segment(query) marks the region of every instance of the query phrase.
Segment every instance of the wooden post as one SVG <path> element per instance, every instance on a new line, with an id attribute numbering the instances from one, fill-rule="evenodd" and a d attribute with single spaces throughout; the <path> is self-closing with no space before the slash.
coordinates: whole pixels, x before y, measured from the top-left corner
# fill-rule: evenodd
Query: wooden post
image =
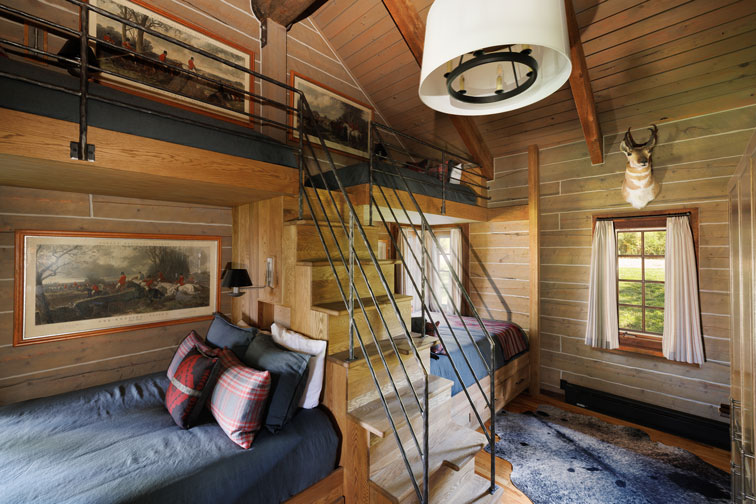
<path id="1" fill-rule="evenodd" d="M 529 196 L 528 203 L 529 225 L 530 291 L 529 341 L 530 345 L 529 355 L 530 359 L 530 395 L 536 395 L 540 393 L 540 286 L 540 246 L 539 223 L 539 199 L 540 195 L 539 168 L 539 151 L 537 145 L 529 145 L 528 150 L 528 178 Z"/>
<path id="2" fill-rule="evenodd" d="M 252 238 L 250 232 L 250 204 L 234 206 L 232 212 L 232 264 L 234 268 L 246 268 L 249 272 L 250 264 L 250 244 Z M 247 296 L 241 296 L 232 298 L 232 316 L 233 322 L 238 322 L 241 318 L 250 323 L 250 311 L 249 300 Z"/>
<path id="3" fill-rule="evenodd" d="M 286 71 L 287 63 L 287 33 L 285 27 L 268 18 L 262 22 L 266 24 L 267 36 L 267 44 L 261 48 L 261 73 L 280 82 L 288 82 Z M 287 103 L 287 91 L 281 87 L 262 80 L 262 95 L 279 103 Z M 262 104 L 261 115 L 266 118 L 285 124 L 287 123 L 287 111 L 274 105 Z M 281 127 L 273 126 L 267 126 L 264 122 L 262 130 L 264 134 L 283 142 L 287 140 L 287 131 Z"/>

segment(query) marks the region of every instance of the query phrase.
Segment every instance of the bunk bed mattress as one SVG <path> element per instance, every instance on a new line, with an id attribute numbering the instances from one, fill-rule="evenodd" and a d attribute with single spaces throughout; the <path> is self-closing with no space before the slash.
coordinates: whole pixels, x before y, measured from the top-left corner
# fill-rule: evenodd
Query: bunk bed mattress
<path id="1" fill-rule="evenodd" d="M 405 176 L 407 184 L 413 193 L 442 199 L 443 193 L 442 185 L 438 178 L 429 175 L 404 168 L 399 168 Z M 338 169 L 337 174 L 345 188 L 369 183 L 370 173 L 369 163 L 363 162 Z M 373 175 L 373 183 L 382 187 L 400 190 L 407 190 L 404 182 L 400 176 L 392 173 L 396 168 L 384 163 L 377 163 Z M 476 205 L 477 201 L 477 196 L 473 189 L 463 184 L 446 184 L 446 200 L 465 204 Z M 326 187 L 332 190 L 339 189 L 332 171 L 325 174 L 326 184 L 319 175 L 312 175 L 306 185 L 322 189 Z M 380 194 L 375 194 L 376 200 L 382 201 Z M 386 195 L 393 194 L 393 190 Z"/>
<path id="2" fill-rule="evenodd" d="M 452 380 L 454 384 L 451 392 L 453 396 L 462 391 L 462 385 L 454 372 L 449 355 L 453 358 L 465 387 L 475 384 L 474 376 L 480 380 L 488 376 L 487 366 L 491 358 L 491 347 L 482 330 L 474 317 L 460 317 L 447 315 L 448 326 L 441 316 L 433 315 L 433 321 L 440 321 L 438 332 L 440 337 L 446 345 L 448 355 L 434 354 L 431 360 L 431 374 Z M 483 324 L 495 342 L 495 371 L 527 351 L 529 347 L 526 334 L 518 325 L 511 322 L 483 319 Z M 485 361 L 481 360 L 474 345 L 478 347 Z M 462 318 L 467 325 L 473 342 L 464 327 Z M 460 344 L 457 344 L 452 334 L 452 328 Z M 470 364 L 469 368 L 465 362 L 462 352 Z"/>
<path id="3" fill-rule="evenodd" d="M 88 101 L 88 120 L 90 126 L 139 136 L 294 168 L 298 167 L 296 155 L 292 148 L 243 126 L 117 90 L 94 82 L 89 82 L 89 94 L 196 122 L 192 125 L 182 121 L 106 103 L 93 99 Z M 15 79 L 1 74 L 8 74 L 77 91 L 79 86 L 79 79 L 61 71 L 41 66 L 0 57 L 0 107 L 76 123 L 79 121 L 79 96 Z M 227 131 L 210 129 L 204 125 L 223 128 Z"/>
<path id="4" fill-rule="evenodd" d="M 300 410 L 281 432 L 273 434 L 264 429 L 259 432 L 250 450 L 243 450 L 231 441 L 211 418 L 187 431 L 176 426 L 164 406 L 164 396 L 168 383 L 165 372 L 55 396 L 0 407 L 0 494 L 3 502 L 28 503 L 141 503 L 238 502 L 268 504 L 282 502 L 327 476 L 336 468 L 339 440 L 328 415 L 320 409 Z"/>

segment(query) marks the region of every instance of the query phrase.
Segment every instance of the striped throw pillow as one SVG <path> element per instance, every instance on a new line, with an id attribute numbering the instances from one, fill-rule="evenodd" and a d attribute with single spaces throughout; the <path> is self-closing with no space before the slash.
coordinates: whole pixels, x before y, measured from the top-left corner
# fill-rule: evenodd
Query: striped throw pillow
<path id="1" fill-rule="evenodd" d="M 170 379 L 170 383 L 165 395 L 165 405 L 177 425 L 186 430 L 194 425 L 207 400 L 211 393 L 218 374 L 217 358 L 204 354 L 194 346 L 186 355 L 177 368 L 174 376 Z"/>
<path id="2" fill-rule="evenodd" d="M 270 388 L 271 379 L 269 371 L 259 371 L 243 365 L 230 349 L 222 349 L 218 356 L 222 370 L 209 403 L 211 412 L 220 426 L 230 439 L 244 449 L 248 449 L 251 445 L 257 432 L 261 427 L 264 411 Z"/>
<path id="3" fill-rule="evenodd" d="M 173 378 L 179 365 L 183 361 L 185 356 L 195 347 L 205 354 L 210 356 L 214 356 L 220 351 L 207 345 L 202 339 L 193 329 L 184 339 L 178 347 L 174 355 L 167 371 L 167 376 L 169 380 Z"/>

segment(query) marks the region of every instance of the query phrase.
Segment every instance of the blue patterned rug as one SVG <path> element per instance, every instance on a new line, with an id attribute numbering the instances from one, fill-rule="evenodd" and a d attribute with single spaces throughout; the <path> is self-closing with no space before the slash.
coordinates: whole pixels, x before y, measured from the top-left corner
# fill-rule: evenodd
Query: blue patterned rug
<path id="1" fill-rule="evenodd" d="M 496 434 L 501 438 L 496 444 L 496 456 L 513 463 L 512 483 L 532 500 L 534 504 L 695 504 L 728 503 L 730 496 L 730 479 L 729 474 L 708 464 L 689 452 L 652 441 L 644 431 L 608 423 L 595 417 L 571 413 L 549 405 L 541 405 L 536 412 L 520 414 L 502 411 L 498 413 L 495 426 Z"/>

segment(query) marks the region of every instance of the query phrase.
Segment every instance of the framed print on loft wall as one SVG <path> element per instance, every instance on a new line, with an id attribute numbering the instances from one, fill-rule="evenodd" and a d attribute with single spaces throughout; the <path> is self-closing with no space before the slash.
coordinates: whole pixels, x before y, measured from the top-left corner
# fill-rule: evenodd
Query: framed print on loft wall
<path id="1" fill-rule="evenodd" d="M 211 319 L 220 302 L 220 263 L 221 237 L 200 236 L 16 230 L 15 237 L 14 313 L 14 346 L 46 342 Z"/>
<path id="2" fill-rule="evenodd" d="M 373 118 L 373 111 L 371 107 L 296 72 L 292 70 L 290 82 L 291 86 L 303 92 L 317 122 L 318 129 L 323 136 L 327 147 L 348 154 L 360 157 L 369 157 L 370 143 L 370 124 Z M 292 114 L 292 136 L 295 141 L 299 138 L 297 116 Z M 315 135 L 315 127 L 305 119 L 303 128 L 308 135 Z M 296 108 L 299 104 L 299 96 L 292 92 L 292 106 Z M 316 140 L 310 140 L 317 145 Z"/>
<path id="3" fill-rule="evenodd" d="M 101 73 L 98 78 L 100 82 L 114 84 L 121 89 L 182 107 L 197 110 L 215 116 L 249 122 L 253 107 L 247 95 L 229 88 L 237 88 L 249 92 L 254 84 L 252 76 L 247 73 L 93 11 L 91 11 L 89 35 L 97 38 L 95 46 L 99 66 L 104 70 L 116 73 L 124 77 Z M 224 40 L 197 26 L 191 24 L 140 0 L 89 0 L 89 4 L 156 32 L 173 38 L 240 66 L 253 70 L 254 54 L 239 46 Z M 126 52 L 122 49 L 134 50 L 139 56 Z"/>

